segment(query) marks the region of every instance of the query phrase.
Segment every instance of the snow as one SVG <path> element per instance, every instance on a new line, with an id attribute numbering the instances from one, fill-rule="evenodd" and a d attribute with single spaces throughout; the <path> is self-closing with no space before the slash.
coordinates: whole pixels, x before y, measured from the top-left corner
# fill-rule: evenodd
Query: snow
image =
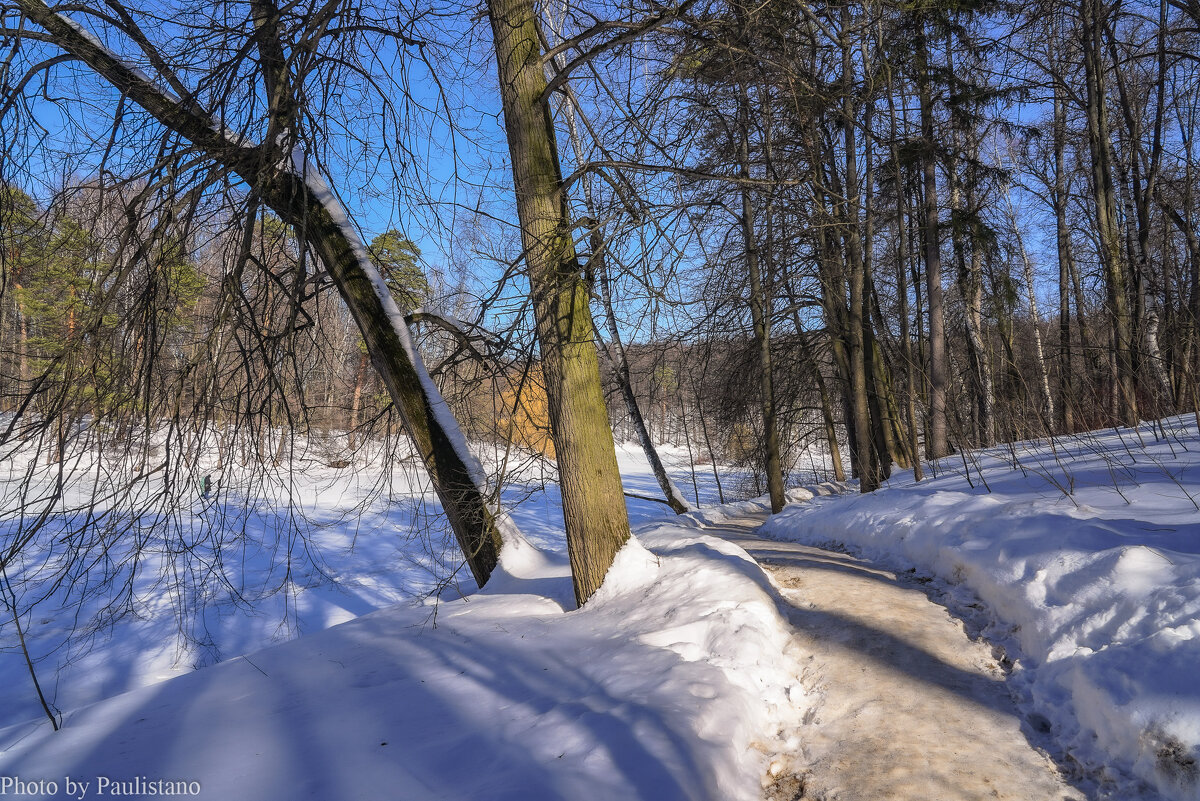
<path id="1" fill-rule="evenodd" d="M 779 539 L 836 546 L 901 569 L 932 577 L 940 599 L 965 618 L 971 628 L 1005 649 L 1015 668 L 1010 680 L 1029 719 L 1047 726 L 1066 759 L 1101 798 L 1191 801 L 1200 797 L 1200 686 L 1196 681 L 1200 650 L 1200 440 L 1192 417 L 1142 427 L 1019 445 L 943 460 L 934 479 L 914 484 L 909 473 L 897 474 L 885 489 L 868 496 L 846 495 L 791 507 L 768 523 L 763 533 Z"/>
<path id="2" fill-rule="evenodd" d="M 403 466 L 404 453 L 381 453 L 373 445 L 362 450 L 347 469 L 327 467 L 326 442 L 301 438 L 279 474 L 263 478 L 255 468 L 200 459 L 196 474 L 210 473 L 218 488 L 202 499 L 198 487 L 175 486 L 177 508 L 152 511 L 133 521 L 140 549 L 136 566 L 128 552 L 109 551 L 109 560 L 130 575 L 138 612 L 118 618 L 99 614 L 105 597 L 92 595 L 80 606 L 47 587 L 62 541 L 81 528 L 101 527 L 108 518 L 90 521 L 68 510 L 87 505 L 94 489 L 121 486 L 125 458 L 118 454 L 82 454 L 73 467 L 74 478 L 50 520 L 7 569 L 25 607 L 39 597 L 24 626 L 43 686 L 57 707 L 70 709 L 340 623 L 371 611 L 433 595 L 450 600 L 475 589 L 453 537 L 424 515 L 440 508 L 426 478 Z M 552 475 L 512 473 L 501 500 L 525 534 L 505 537 L 505 550 L 520 550 L 536 562 L 565 551 L 561 507 Z M 59 469 L 21 451 L 0 462 L 0 535 L 7 539 L 22 515 L 22 496 L 50 495 Z M 42 715 L 8 617 L 0 617 L 0 726 Z M 199 586 L 174 586 L 174 571 L 161 570 L 180 541 L 190 541 L 207 579 Z M 651 495 L 658 487 L 638 447 L 618 450 L 626 487 Z M 639 525 L 671 514 L 664 504 L 630 501 L 630 518 Z M 668 467 L 687 475 L 686 457 L 676 452 L 666 456 Z M 497 462 L 504 455 L 480 448 L 478 456 Z M 22 593 L 20 571 L 28 571 L 33 580 Z M 147 498 L 163 488 L 152 482 L 140 494 Z M 703 482 L 701 500 L 716 500 Z M 29 472 L 34 492 L 23 489 Z"/>
<path id="3" fill-rule="evenodd" d="M 825 598 L 818 583 L 774 586 L 740 543 L 712 535 L 768 513 L 765 498 L 713 507 L 715 491 L 699 470 L 699 510 L 677 518 L 661 503 L 630 501 L 636 535 L 620 552 L 603 585 L 585 609 L 574 609 L 556 487 L 527 476 L 502 499 L 525 534 L 507 541 L 488 589 L 468 595 L 443 574 L 457 562 L 449 538 L 401 535 L 415 526 L 414 507 L 437 502 L 427 487 L 368 458 L 347 471 L 302 465 L 276 493 L 290 497 L 316 525 L 304 534 L 332 582 L 315 573 L 294 576 L 290 592 L 256 599 L 254 608 L 222 606 L 197 624 L 211 634 L 210 649 L 179 640 L 170 601 L 149 604 L 141 620 L 118 620 L 87 656 L 53 650 L 65 624 L 46 606 L 30 617 L 30 639 L 67 725 L 56 735 L 39 715 L 18 650 L 6 646 L 0 660 L 0 775 L 28 781 L 197 781 L 204 797 L 301 798 L 388 797 L 522 799 L 755 799 L 810 758 L 836 766 L 862 715 L 838 716 L 829 699 L 845 666 L 817 687 L 804 677 L 818 651 L 842 648 L 842 637 L 787 626 L 814 617 L 811 608 L 783 606 L 780 595 L 830 604 L 829 620 L 851 611 L 849 599 Z M 1194 801 L 1200 797 L 1200 690 L 1195 679 L 1200 650 L 1200 438 L 1191 417 L 1161 423 L 958 455 L 929 466 L 936 475 L 918 484 L 901 472 L 870 497 L 833 482 L 789 490 L 789 506 L 763 529 L 772 538 L 850 551 L 866 573 L 888 569 L 950 609 L 985 644 L 963 658 L 988 665 L 1016 696 L 1026 737 L 1045 746 L 1089 799 Z M 264 499 L 229 487 L 221 502 L 242 507 L 247 533 L 270 542 L 295 523 Z M 658 487 L 638 446 L 626 442 L 617 453 L 627 490 L 656 496 Z M 919 628 L 870 616 L 874 599 L 855 601 L 866 625 L 909 637 Z M 663 458 L 677 483 L 690 479 L 685 453 L 667 448 Z M 246 561 L 249 572 L 270 570 L 270 547 Z"/>
<path id="4" fill-rule="evenodd" d="M 545 549 L 556 526 L 553 500 L 525 511 L 528 537 L 505 546 L 497 572 L 484 591 L 453 600 L 419 599 L 371 612 L 332 628 L 66 712 L 63 731 L 53 734 L 44 719 L 0 729 L 0 774 L 28 781 L 73 781 L 124 780 L 200 782 L 202 797 L 273 799 L 381 797 L 525 799 L 758 799 L 767 754 L 780 749 L 779 734 L 798 723 L 798 665 L 783 653 L 790 636 L 769 581 L 741 548 L 704 534 L 696 520 L 674 518 L 662 504 L 638 505 L 634 518 L 656 515 L 620 552 L 603 585 L 585 608 L 576 611 L 562 542 Z M 636 453 L 623 449 L 620 461 L 634 485 L 654 479 Z"/>
<path id="5" fill-rule="evenodd" d="M 693 505 L 688 502 L 673 479 L 668 476 L 667 482 L 670 494 L 670 500 L 680 508 L 689 511 L 693 510 Z"/>

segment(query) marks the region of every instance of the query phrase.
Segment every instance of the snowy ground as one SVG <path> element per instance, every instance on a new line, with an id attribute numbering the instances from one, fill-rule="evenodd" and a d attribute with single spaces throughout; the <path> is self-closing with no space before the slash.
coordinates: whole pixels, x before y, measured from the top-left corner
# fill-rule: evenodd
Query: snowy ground
<path id="1" fill-rule="evenodd" d="M 583 610 L 563 614 L 572 590 L 561 558 L 527 547 L 504 553 L 505 574 L 495 576 L 483 593 L 439 605 L 435 627 L 432 606 L 397 606 L 279 646 L 116 697 L 68 714 L 63 732 L 20 726 L 0 731 L 0 773 L 27 781 L 58 780 L 60 794 L 71 780 L 197 781 L 205 797 L 266 799 L 433 798 L 542 799 L 757 799 L 765 752 L 781 747 L 764 738 L 796 716 L 795 665 L 780 656 L 789 636 L 764 576 L 738 547 L 672 526 L 643 537 L 621 552 L 609 581 Z"/>
<path id="2" fill-rule="evenodd" d="M 401 491 L 359 519 L 346 515 L 355 491 L 343 473 L 311 472 L 308 516 L 325 522 L 309 531 L 339 587 L 315 575 L 297 578 L 295 591 L 264 600 L 256 614 L 235 608 L 206 621 L 211 649 L 180 648 L 171 613 L 117 622 L 91 653 L 64 668 L 58 691 L 68 727 L 56 736 L 38 716 L 18 653 L 8 646 L 0 658 L 0 746 L 0 777 L 53 781 L 64 798 L 67 780 L 124 779 L 198 781 L 209 797 L 282 798 L 759 799 L 761 774 L 771 758 L 815 750 L 799 736 L 821 713 L 822 698 L 805 687 L 801 652 L 784 619 L 779 594 L 741 547 L 705 534 L 704 528 L 762 509 L 762 502 L 711 508 L 679 520 L 659 503 L 630 502 L 639 543 L 624 551 L 601 592 L 587 608 L 572 612 L 555 492 L 535 493 L 515 514 L 531 543 L 505 550 L 500 573 L 484 592 L 461 597 L 452 583 L 433 604 L 442 552 L 426 538 L 396 536 L 413 518 Z M 1200 796 L 1200 522 L 1200 438 L 1190 417 L 1164 423 L 945 459 L 934 477 L 916 485 L 905 472 L 874 496 L 840 495 L 793 504 L 765 527 L 773 538 L 831 545 L 905 572 L 999 650 L 1031 738 L 1046 745 L 1093 799 L 1196 801 Z M 628 490 L 655 496 L 658 491 L 635 447 L 620 454 Z M 56 620 L 34 625 L 36 643 L 53 643 Z M 690 498 L 691 475 L 675 453 L 675 480 Z M 699 472 L 701 501 L 715 501 L 708 477 Z M 827 728 L 815 735 L 826 745 L 846 733 Z M 300 630 L 308 636 L 250 653 Z M 221 664 L 195 671 L 186 659 L 196 658 Z"/>
<path id="3" fill-rule="evenodd" d="M 147 514 L 146 528 L 154 534 L 169 529 L 173 532 L 141 543 L 146 554 L 131 580 L 137 611 L 114 619 L 98 612 L 109 593 L 93 594 L 77 610 L 78 591 L 67 598 L 36 583 L 19 595 L 22 610 L 37 598 L 24 630 L 44 688 L 54 706 L 67 710 L 316 631 L 395 604 L 435 596 L 447 601 L 476 590 L 469 572 L 460 568 L 461 554 L 441 521 L 424 513 L 439 508 L 435 495 L 411 469 L 385 469 L 384 460 L 365 452 L 349 468 L 330 468 L 316 454 L 298 454 L 293 467 L 268 480 L 235 467 L 224 468 L 222 490 L 202 499 L 197 487 L 177 510 Z M 504 501 L 526 538 L 550 553 L 564 553 L 561 506 L 556 484 L 543 466 L 525 464 L 519 479 L 508 482 Z M 178 533 L 212 540 L 208 527 L 224 529 L 227 552 L 215 560 L 210 547 L 202 556 L 238 575 L 234 589 L 218 580 L 167 582 L 153 555 L 156 549 L 169 550 Z M 10 619 L 0 619 L 0 726 L 42 715 Z M 717 494 L 710 466 L 698 466 L 694 484 L 686 452 L 665 446 L 663 454 L 688 502 L 716 503 Z M 638 446 L 626 442 L 618 451 L 626 490 L 655 498 L 662 495 Z M 54 544 L 69 527 L 67 519 L 54 520 L 30 547 L 32 567 L 54 563 Z M 673 515 L 665 504 L 630 499 L 628 506 L 633 526 Z M 25 464 L 0 465 L 9 467 L 7 484 L 0 473 L 0 506 L 16 507 Z M 91 466 L 74 470 L 83 485 L 67 492 L 64 507 L 84 503 Z M 134 573 L 123 554 L 115 555 L 107 569 Z M 54 479 L 48 467 L 35 485 L 44 490 Z M 740 477 L 726 471 L 722 481 L 734 485 Z M 0 518 L 0 534 L 13 518 Z M 125 532 L 122 544 L 136 538 Z"/>
<path id="4" fill-rule="evenodd" d="M 930 589 L 974 630 L 1005 648 L 1013 669 L 1011 680 L 1034 727 L 1049 733 L 1097 797 L 1125 800 L 1162 797 L 1178 801 L 1200 799 L 1200 505 L 1200 439 L 1191 416 L 1133 430 L 1115 430 L 1047 443 L 1030 443 L 942 461 L 937 477 L 915 485 L 907 471 L 875 495 L 826 498 L 791 507 L 768 523 L 764 533 L 775 538 L 835 546 L 932 580 Z"/>
<path id="5" fill-rule="evenodd" d="M 515 516 L 529 542 L 507 549 L 486 591 L 459 597 L 457 585 L 440 585 L 433 575 L 444 560 L 424 537 L 403 538 L 409 505 L 382 503 L 360 521 L 346 516 L 366 475 L 313 470 L 300 478 L 308 519 L 327 523 L 305 532 L 321 549 L 326 574 L 339 577 L 341 588 L 310 574 L 293 593 L 263 599 L 257 612 L 232 607 L 203 622 L 211 638 L 208 651 L 179 643 L 171 610 L 117 622 L 87 655 L 61 667 L 56 698 L 66 726 L 57 734 L 41 719 L 17 649 L 2 654 L 5 728 L 0 729 L 0 793 L 66 798 L 69 789 L 97 794 L 100 779 L 134 783 L 105 785 L 106 794 L 151 789 L 191 791 L 198 784 L 205 797 L 272 799 L 380 797 L 526 799 L 757 799 L 768 754 L 786 748 L 779 738 L 802 712 L 794 662 L 781 656 L 790 635 L 769 581 L 741 549 L 675 521 L 666 505 L 631 500 L 630 513 L 640 537 L 622 552 L 605 585 L 584 610 L 574 611 L 554 486 L 520 503 Z M 651 496 L 659 493 L 638 449 L 626 445 L 619 454 L 627 489 Z M 52 644 L 62 624 L 49 615 L 31 629 L 35 648 Z M 693 485 L 684 454 L 667 452 L 676 480 L 692 500 Z M 282 526 L 264 508 L 250 516 L 257 527 Z M 221 663 L 196 671 L 186 659 L 200 655 Z M 299 630 L 310 634 L 263 650 L 258 648 Z M 699 475 L 700 500 L 715 501 L 704 475 Z M 40 665 L 45 676 L 54 652 Z"/>

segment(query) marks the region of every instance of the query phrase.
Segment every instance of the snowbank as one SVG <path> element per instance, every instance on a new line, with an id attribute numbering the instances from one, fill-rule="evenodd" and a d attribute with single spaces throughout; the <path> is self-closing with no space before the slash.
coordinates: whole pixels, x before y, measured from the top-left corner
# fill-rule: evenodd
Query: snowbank
<path id="1" fill-rule="evenodd" d="M 355 581 L 353 594 L 319 585 L 294 596 L 314 625 L 342 623 L 304 637 L 86 705 L 69 706 L 61 733 L 34 717 L 15 655 L 4 655 L 13 695 L 30 721 L 0 729 L 0 774 L 27 782 L 58 782 L 52 797 L 67 798 L 67 780 L 89 783 L 94 797 L 100 777 L 120 782 L 199 782 L 202 797 L 270 799 L 431 798 L 531 801 L 538 799 L 746 801 L 759 798 L 766 762 L 804 711 L 797 666 L 785 648 L 790 636 L 769 581 L 742 549 L 702 532 L 696 517 L 675 518 L 663 504 L 637 504 L 634 519 L 650 520 L 621 552 L 600 590 L 583 610 L 574 610 L 559 507 L 552 496 L 522 506 L 517 515 L 526 536 L 506 544 L 499 568 L 483 592 L 440 602 L 416 599 L 378 610 L 390 579 L 393 593 L 425 585 L 394 559 L 425 547 L 382 532 L 396 520 L 333 523 L 324 531 L 331 569 Z M 161 662 L 129 622 L 97 646 L 92 658 L 125 661 L 107 689 L 146 682 L 146 661 Z M 326 475 L 333 487 L 312 495 L 311 505 L 334 520 L 340 491 L 353 495 L 345 481 Z M 629 485 L 654 482 L 643 460 L 631 451 L 620 460 Z M 272 622 L 234 615 L 226 621 L 249 644 Z M 321 610 L 362 614 L 347 622 L 313 619 Z M 356 554 L 334 558 L 340 538 L 348 542 L 358 533 Z M 80 685 L 77 665 L 61 674 Z M 163 631 L 157 622 L 143 634 Z"/>
<path id="2" fill-rule="evenodd" d="M 428 603 L 380 611 L 304 638 L 70 712 L 57 735 L 43 722 L 0 729 L 0 773 L 26 781 L 84 781 L 133 779 L 199 782 L 203 797 L 273 799 L 385 798 L 592 799 L 708 799 L 730 801 L 757 799 L 771 736 L 797 722 L 791 700 L 798 667 L 782 655 L 789 636 L 765 576 L 741 549 L 692 529 L 665 523 L 641 534 L 623 549 L 600 591 L 583 610 L 564 612 L 560 601 L 572 597 L 568 569 L 562 556 L 525 545 L 505 552 L 498 580 L 481 593 L 434 607 Z"/>
<path id="3" fill-rule="evenodd" d="M 940 578 L 946 601 L 964 615 L 979 618 L 986 637 L 1005 646 L 1015 665 L 1014 680 L 1032 727 L 1048 728 L 1102 797 L 1120 799 L 1164 797 L 1176 801 L 1200 799 L 1200 682 L 1200 506 L 1200 438 L 1190 417 L 1132 430 L 1111 431 L 1048 443 L 1032 443 L 943 460 L 938 477 L 916 484 L 907 472 L 873 495 L 821 499 L 788 509 L 768 522 L 763 533 L 781 539 L 846 546 L 869 557 Z"/>
<path id="4" fill-rule="evenodd" d="M 113 583 L 132 582 L 133 609 L 104 610 L 113 593 L 50 588 L 62 543 L 73 538 L 94 541 L 107 522 L 76 511 L 90 503 L 96 475 L 135 469 L 136 459 L 122 453 L 82 453 L 60 508 L 19 559 L 34 580 L 22 590 L 17 566 L 7 569 L 20 597 L 27 640 L 49 700 L 60 709 L 73 709 L 401 603 L 433 594 L 449 600 L 476 589 L 454 539 L 436 517 L 440 505 L 425 476 L 405 468 L 402 457 L 368 443 L 347 469 L 327 465 L 328 440 L 299 438 L 289 458 L 274 474 L 263 475 L 254 468 L 202 458 L 197 473 L 211 473 L 220 488 L 203 497 L 199 485 L 177 487 L 178 502 L 171 509 L 151 508 L 135 519 L 127 509 L 115 517 L 133 531 L 116 530 L 107 557 L 123 572 Z M 510 511 L 524 538 L 546 551 L 565 551 L 560 497 L 552 475 L 538 475 L 537 465 L 521 465 L 518 473 L 510 463 L 502 505 Z M 0 727 L 42 716 L 10 617 L 0 614 Z M 0 541 L 14 536 L 24 495 L 50 495 L 57 473 L 33 452 L 0 463 Z M 638 445 L 618 452 L 624 482 L 629 489 L 652 497 L 660 491 Z M 629 514 L 635 526 L 674 515 L 665 504 L 630 499 Z M 678 481 L 692 485 L 686 452 L 663 455 Z M 186 541 L 196 564 L 216 565 L 216 569 L 174 570 L 180 541 Z M 699 500 L 716 501 L 711 474 L 699 475 Z M 481 446 L 479 455 L 494 462 L 500 457 Z M 161 485 L 152 481 L 143 493 L 149 498 Z"/>

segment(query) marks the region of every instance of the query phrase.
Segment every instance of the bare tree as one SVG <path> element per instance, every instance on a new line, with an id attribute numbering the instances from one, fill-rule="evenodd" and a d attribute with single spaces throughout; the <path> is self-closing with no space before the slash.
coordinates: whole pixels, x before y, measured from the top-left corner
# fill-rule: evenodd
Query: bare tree
<path id="1" fill-rule="evenodd" d="M 5 38 L 21 48 L 47 44 L 81 63 L 121 94 L 114 100 L 113 136 L 122 131 L 125 102 L 137 103 L 167 133 L 163 141 L 176 158 L 189 151 L 201 154 L 213 171 L 245 182 L 252 221 L 259 203 L 270 208 L 295 231 L 320 260 L 324 272 L 348 306 L 432 481 L 477 582 L 483 585 L 496 562 L 501 540 L 501 524 L 484 495 L 484 476 L 446 404 L 430 380 L 398 306 L 318 166 L 311 142 L 318 110 L 305 104 L 305 86 L 324 62 L 314 57 L 324 39 L 335 42 L 348 31 L 376 29 L 340 16 L 355 13 L 347 6 L 331 2 L 304 13 L 293 7 L 286 16 L 268 0 L 254 0 L 247 9 L 249 28 L 244 34 L 211 30 L 223 52 L 258 56 L 247 69 L 259 83 L 250 98 L 220 87 L 221 73 L 196 76 L 169 66 L 184 54 L 163 52 L 138 22 L 136 11 L 113 2 L 114 17 L 88 14 L 107 39 L 118 39 L 153 70 L 155 78 L 123 59 L 75 20 L 37 0 L 19 0 L 16 5 L 24 19 L 16 29 L 5 29 Z M 298 294 L 312 277 L 300 271 L 293 279 Z M 58 60 L 52 57 L 33 68 L 45 72 Z M 236 291 L 236 283 L 227 283 L 227 291 Z M 208 109 L 200 100 L 207 95 Z"/>

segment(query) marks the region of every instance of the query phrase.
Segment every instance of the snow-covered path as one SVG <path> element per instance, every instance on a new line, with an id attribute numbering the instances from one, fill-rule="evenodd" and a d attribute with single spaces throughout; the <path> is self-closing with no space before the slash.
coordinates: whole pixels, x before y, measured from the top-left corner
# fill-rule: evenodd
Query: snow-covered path
<path id="1" fill-rule="evenodd" d="M 1004 675 L 986 645 L 969 639 L 958 621 L 931 600 L 911 581 L 844 554 L 796 544 L 762 539 L 752 534 L 763 518 L 750 515 L 705 527 L 705 533 L 722 537 L 746 549 L 774 578 L 791 606 L 785 611 L 795 631 L 796 656 L 805 667 L 802 679 L 813 707 L 795 738 L 799 752 L 773 765 L 779 774 L 768 796 L 785 799 L 924 801 L 936 798 L 970 801 L 989 799 L 1075 801 L 1084 797 L 1063 781 L 1051 761 L 1031 744 L 1004 683 Z"/>

